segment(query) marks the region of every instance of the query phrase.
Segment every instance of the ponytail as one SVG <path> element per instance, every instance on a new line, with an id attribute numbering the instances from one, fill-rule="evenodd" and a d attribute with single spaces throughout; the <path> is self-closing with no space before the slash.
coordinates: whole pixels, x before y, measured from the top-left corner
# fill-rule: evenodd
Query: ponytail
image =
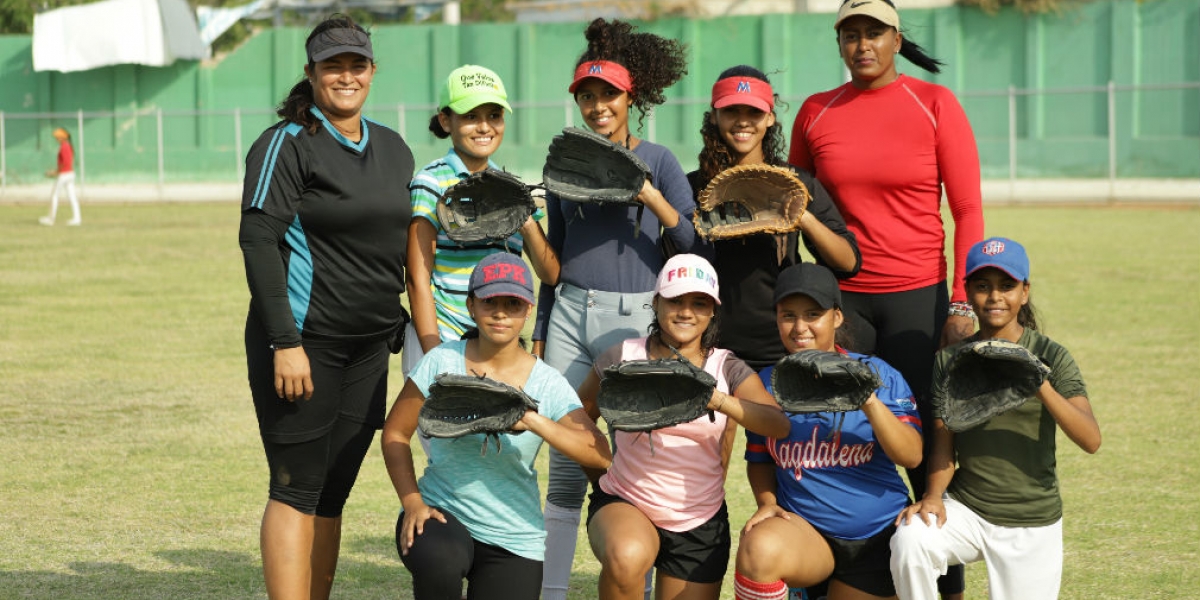
<path id="1" fill-rule="evenodd" d="M 438 139 L 447 139 L 451 135 L 441 125 L 439 118 L 439 115 L 444 113 L 449 117 L 451 110 L 447 107 L 442 109 L 439 113 L 435 113 L 431 118 L 428 127 L 429 131 Z"/>
<path id="2" fill-rule="evenodd" d="M 309 79 L 305 78 L 293 86 L 288 95 L 277 108 L 276 113 L 281 118 L 301 125 L 311 133 L 315 133 L 319 125 L 319 121 L 310 110 L 314 104 L 314 90 Z"/>
<path id="3" fill-rule="evenodd" d="M 1034 306 L 1031 297 L 1028 302 L 1019 309 L 1017 317 L 1018 324 L 1026 328 L 1037 331 L 1039 329 L 1037 321 L 1037 312 Z"/>
<path id="4" fill-rule="evenodd" d="M 918 44 L 907 37 L 904 37 L 899 54 L 915 65 L 928 72 L 936 74 L 941 72 L 940 68 L 944 62 L 930 56 L 925 49 Z"/>

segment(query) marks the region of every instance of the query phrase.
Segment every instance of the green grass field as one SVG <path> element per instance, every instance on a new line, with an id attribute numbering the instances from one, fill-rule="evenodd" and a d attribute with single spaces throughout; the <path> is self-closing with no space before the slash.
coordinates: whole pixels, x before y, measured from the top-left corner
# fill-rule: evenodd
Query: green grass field
<path id="1" fill-rule="evenodd" d="M 8 516 L 0 520 L 0 598 L 127 599 L 233 599 L 265 597 L 259 566 L 258 523 L 266 494 L 266 471 L 246 383 L 241 334 L 248 299 L 237 241 L 237 204 L 88 205 L 83 228 L 39 227 L 43 206 L 0 205 L 0 494 Z M 1047 333 L 1070 349 L 1082 367 L 1105 439 L 1099 454 L 1089 457 L 1060 436 L 1059 469 L 1066 506 L 1064 599 L 1200 597 L 1200 572 L 1197 568 L 1200 478 L 1195 428 L 1200 366 L 1200 208 L 987 207 L 988 234 L 1015 237 L 1027 245 L 1033 261 L 1033 294 Z M 375 447 L 349 502 L 335 598 L 411 598 L 408 576 L 394 552 L 393 531 L 398 504 Z M 597 566 L 582 536 L 573 579 L 574 599 L 594 598 Z M 753 509 L 742 468 L 735 466 L 727 483 L 733 523 L 738 528 Z M 986 597 L 986 570 L 979 564 L 968 567 L 968 598 Z M 400 388 L 397 357 L 390 393 Z M 723 597 L 732 599 L 731 573 Z"/>

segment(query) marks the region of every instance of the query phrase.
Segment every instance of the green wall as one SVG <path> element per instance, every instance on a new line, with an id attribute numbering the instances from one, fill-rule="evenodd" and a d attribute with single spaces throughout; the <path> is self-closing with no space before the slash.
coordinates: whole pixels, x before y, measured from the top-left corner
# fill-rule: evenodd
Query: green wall
<path id="1" fill-rule="evenodd" d="M 1028 16 L 1011 9 L 992 16 L 971 8 L 901 11 L 908 36 L 948 64 L 940 75 L 932 76 L 900 60 L 902 71 L 946 85 L 958 93 L 976 131 L 985 178 L 1010 177 L 1010 88 L 1043 92 L 1015 95 L 1016 177 L 1107 177 L 1109 172 L 1109 94 L 1100 89 L 1112 83 L 1117 177 L 1200 177 L 1200 4 L 1193 0 L 1096 0 L 1059 15 Z M 75 133 L 78 111 L 84 111 L 82 143 L 87 182 L 157 181 L 160 160 L 166 181 L 237 181 L 242 155 L 260 131 L 275 120 L 272 109 L 302 74 L 305 30 L 281 29 L 263 31 L 235 52 L 213 63 L 182 62 L 166 69 L 126 65 L 70 74 L 33 72 L 29 36 L 0 36 L 0 109 L 4 114 L 6 183 L 28 183 L 54 160 L 50 128 L 63 124 Z M 536 179 L 549 139 L 570 119 L 579 119 L 564 88 L 583 42 L 582 23 L 377 26 L 372 31 L 379 68 L 366 111 L 367 116 L 403 131 L 421 165 L 445 152 L 446 142 L 435 140 L 426 130 L 440 78 L 462 63 L 485 64 L 502 75 L 515 106 L 497 162 Z M 766 70 L 786 103 L 779 117 L 788 124 L 806 95 L 842 84 L 846 75 L 837 53 L 830 15 L 779 14 L 702 20 L 667 19 L 643 24 L 643 29 L 681 40 L 689 47 L 690 74 L 668 92 L 669 104 L 659 108 L 643 135 L 671 147 L 687 169 L 695 166 L 699 127 L 712 81 L 726 67 L 746 62 Z M 164 152 L 160 159 L 157 141 L 161 109 Z M 1191 83 L 1188 89 L 1130 89 Z"/>

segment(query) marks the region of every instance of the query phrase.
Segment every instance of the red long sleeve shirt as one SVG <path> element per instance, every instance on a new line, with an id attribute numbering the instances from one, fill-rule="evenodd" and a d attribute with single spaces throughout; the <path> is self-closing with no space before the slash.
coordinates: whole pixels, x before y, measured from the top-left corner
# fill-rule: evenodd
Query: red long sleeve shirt
<path id="1" fill-rule="evenodd" d="M 966 300 L 963 282 L 965 259 L 970 246 L 983 238 L 984 227 L 981 200 L 979 156 L 973 133 L 961 105 L 947 88 L 903 75 L 880 90 L 859 90 L 851 84 L 811 96 L 803 103 L 793 128 L 789 162 L 813 173 L 829 192 L 857 238 L 863 259 L 859 274 L 841 281 L 842 290 L 866 293 L 900 292 L 925 287 L 946 279 L 945 230 L 940 211 L 943 185 L 954 222 L 954 280 L 950 290 L 952 302 Z"/>

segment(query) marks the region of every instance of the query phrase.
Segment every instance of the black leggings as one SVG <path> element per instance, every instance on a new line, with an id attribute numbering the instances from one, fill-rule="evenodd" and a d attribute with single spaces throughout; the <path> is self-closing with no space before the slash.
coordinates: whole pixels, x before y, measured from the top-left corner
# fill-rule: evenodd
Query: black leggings
<path id="1" fill-rule="evenodd" d="M 930 400 L 933 364 L 949 309 L 949 297 L 945 281 L 911 291 L 878 294 L 843 292 L 843 308 L 850 337 L 848 349 L 865 354 L 874 354 L 899 371 L 914 393 L 923 428 L 925 457 L 931 448 L 932 417 Z M 965 586 L 962 565 L 951 566 L 947 574 L 939 579 L 939 590 L 943 593 L 961 593 Z M 907 470 L 908 479 L 918 500 L 923 496 L 926 485 L 926 465 L 923 461 L 917 468 Z"/>
<path id="2" fill-rule="evenodd" d="M 463 579 L 468 581 L 467 600 L 537 600 L 541 592 L 543 563 L 516 555 L 502 548 L 475 541 L 464 525 L 448 511 L 438 509 L 446 518 L 446 524 L 431 518 L 425 522 L 422 533 L 417 536 L 407 555 L 400 552 L 401 530 L 405 513 L 400 513 L 396 527 L 396 544 L 402 562 L 412 575 L 414 600 L 461 600 Z"/>
<path id="3" fill-rule="evenodd" d="M 283 503 L 303 513 L 332 518 L 340 516 L 375 434 L 383 422 L 390 355 L 383 340 L 368 343 L 320 344 L 306 341 L 305 350 L 309 360 L 314 388 L 312 400 L 287 401 L 276 396 L 274 385 L 274 357 L 261 324 L 252 312 L 246 327 L 245 339 L 249 380 L 270 474 L 269 498 Z"/>

